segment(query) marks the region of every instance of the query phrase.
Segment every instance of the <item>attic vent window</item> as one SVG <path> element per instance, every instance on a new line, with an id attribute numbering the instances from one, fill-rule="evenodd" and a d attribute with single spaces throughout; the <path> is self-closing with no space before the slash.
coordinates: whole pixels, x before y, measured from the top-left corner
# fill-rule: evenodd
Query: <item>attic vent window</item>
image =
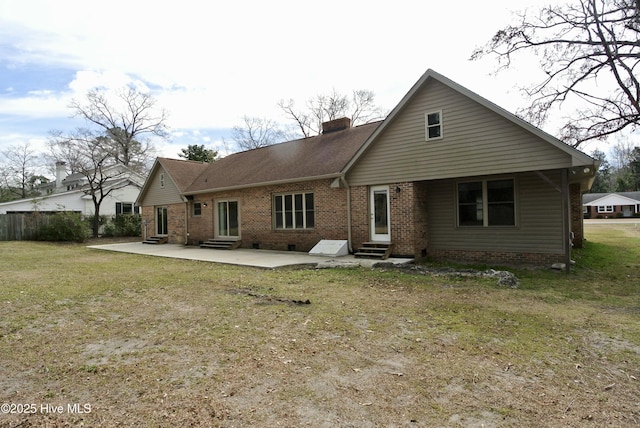
<path id="1" fill-rule="evenodd" d="M 431 112 L 425 114 L 425 126 L 426 140 L 433 140 L 442 138 L 442 111 L 441 110 L 437 111 Z"/>
<path id="2" fill-rule="evenodd" d="M 159 179 L 161 189 L 162 188 L 166 187 L 165 186 L 165 179 L 164 174 L 160 174 Z"/>

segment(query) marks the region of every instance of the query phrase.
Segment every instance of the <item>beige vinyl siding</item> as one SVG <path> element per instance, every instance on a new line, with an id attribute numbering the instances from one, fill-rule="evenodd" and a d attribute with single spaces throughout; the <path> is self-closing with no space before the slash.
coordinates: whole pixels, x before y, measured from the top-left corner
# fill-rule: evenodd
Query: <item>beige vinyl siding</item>
<path id="1" fill-rule="evenodd" d="M 415 181 L 512 172 L 554 169 L 571 166 L 571 157 L 566 153 L 471 99 L 434 80 L 430 80 L 413 98 L 377 138 L 350 171 L 348 180 L 351 185 L 364 185 L 400 181 Z M 443 139 L 425 141 L 425 113 L 442 110 L 442 125 Z"/>
<path id="2" fill-rule="evenodd" d="M 145 206 L 152 206 L 167 205 L 184 202 L 177 187 L 170 176 L 162 166 L 159 166 L 151 178 L 150 186 L 148 188 L 140 205 Z M 160 174 L 164 174 L 164 187 L 161 187 L 160 182 Z"/>
<path id="3" fill-rule="evenodd" d="M 457 213 L 456 180 L 437 180 L 428 183 L 428 192 L 429 197 L 428 208 L 429 216 L 428 225 L 429 249 L 542 253 L 563 253 L 561 194 L 552 187 L 535 173 L 526 173 L 509 176 L 515 178 L 516 194 L 516 227 L 457 227 Z M 560 184 L 561 176 L 558 171 L 548 172 L 544 174 L 555 183 Z M 482 177 L 490 180 L 497 177 Z"/>

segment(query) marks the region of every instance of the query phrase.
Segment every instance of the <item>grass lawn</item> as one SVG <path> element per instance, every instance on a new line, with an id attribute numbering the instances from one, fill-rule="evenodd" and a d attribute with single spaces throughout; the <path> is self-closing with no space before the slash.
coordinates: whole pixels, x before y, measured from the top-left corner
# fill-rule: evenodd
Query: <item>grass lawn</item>
<path id="1" fill-rule="evenodd" d="M 587 225 L 585 248 L 574 253 L 577 264 L 571 273 L 518 269 L 519 289 L 497 287 L 494 279 L 423 275 L 361 268 L 316 270 L 310 269 L 265 270 L 100 251 L 75 245 L 0 241 L 0 427 L 56 426 L 311 426 L 315 427 L 434 426 L 628 427 L 640 425 L 640 231 L 633 224 L 609 225 Z"/>

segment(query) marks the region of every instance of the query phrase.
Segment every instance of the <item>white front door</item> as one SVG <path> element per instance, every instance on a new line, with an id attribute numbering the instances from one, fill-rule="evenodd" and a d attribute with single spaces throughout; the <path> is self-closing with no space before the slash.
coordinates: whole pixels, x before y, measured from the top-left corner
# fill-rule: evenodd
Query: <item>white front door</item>
<path id="1" fill-rule="evenodd" d="M 388 186 L 375 186 L 370 188 L 370 221 L 371 241 L 391 242 L 390 225 L 389 189 Z"/>

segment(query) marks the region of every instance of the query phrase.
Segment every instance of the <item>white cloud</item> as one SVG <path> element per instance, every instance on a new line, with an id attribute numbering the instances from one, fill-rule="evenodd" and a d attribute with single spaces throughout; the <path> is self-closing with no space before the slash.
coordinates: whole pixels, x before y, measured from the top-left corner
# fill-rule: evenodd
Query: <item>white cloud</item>
<path id="1" fill-rule="evenodd" d="M 528 0 L 515 5 L 512 1 L 418 3 L 407 0 L 399 0 L 383 8 L 361 1 L 326 0 L 320 3 L 288 0 L 209 2 L 190 0 L 172 3 L 143 0 L 130 1 L 112 0 L 107 7 L 96 8 L 94 3 L 81 0 L 54 2 L 47 0 L 0 0 L 0 52 L 6 52 L 5 58 L 0 57 L 0 66 L 31 64 L 42 68 L 43 74 L 52 66 L 75 71 L 74 77 L 62 88 L 46 88 L 23 97 L 0 98 L 0 115 L 18 115 L 28 118 L 58 117 L 62 121 L 70 115 L 68 107 L 70 99 L 83 97 L 87 90 L 96 86 L 112 89 L 133 83 L 150 88 L 159 105 L 169 111 L 169 126 L 181 132 L 198 129 L 227 128 L 240 124 L 244 115 L 285 120 L 276 104 L 281 99 L 294 98 L 300 106 L 311 96 L 336 90 L 369 89 L 375 91 L 379 104 L 391 110 L 427 68 L 432 68 L 510 110 L 514 110 L 523 101 L 511 87 L 523 80 L 521 75 L 502 75 L 498 78 L 487 76 L 492 64 L 467 62 L 473 48 L 486 42 L 495 31 L 510 21 L 509 9 L 548 0 Z M 18 85 L 6 81 L 7 91 Z M 218 141 L 219 136 L 204 135 L 212 141 Z"/>

